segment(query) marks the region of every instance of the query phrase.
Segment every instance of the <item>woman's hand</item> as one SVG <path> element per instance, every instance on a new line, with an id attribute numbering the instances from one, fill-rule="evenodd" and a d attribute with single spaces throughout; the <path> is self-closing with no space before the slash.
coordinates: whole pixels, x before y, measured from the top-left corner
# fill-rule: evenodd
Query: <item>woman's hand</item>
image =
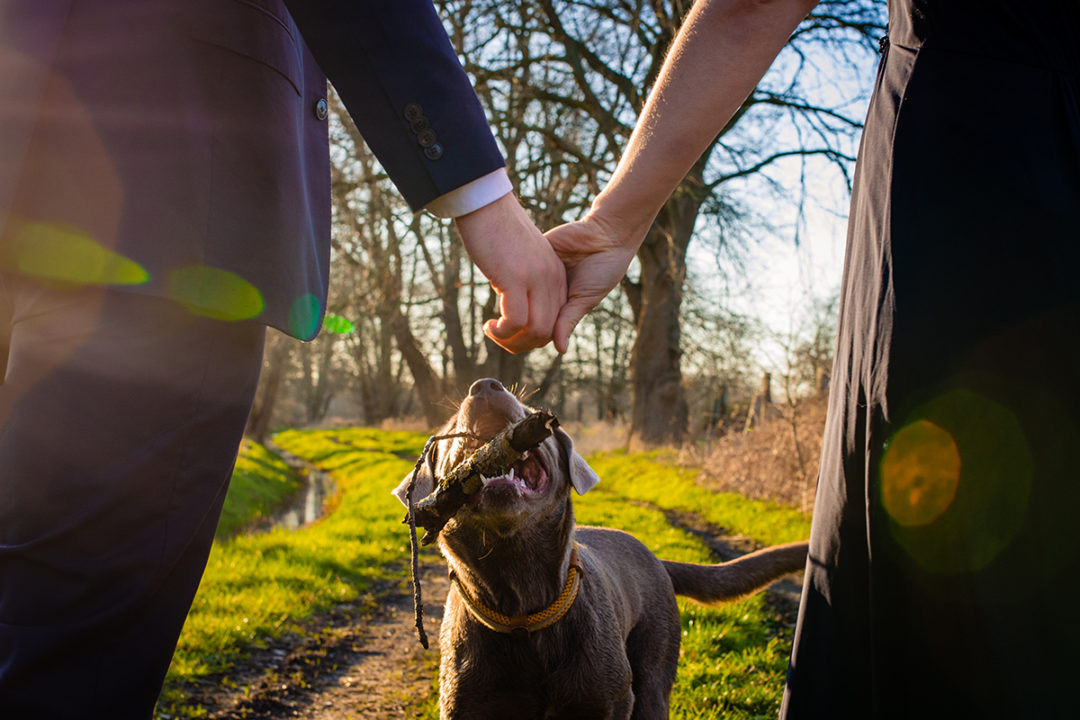
<path id="1" fill-rule="evenodd" d="M 558 351 L 565 352 L 572 328 L 619 282 L 662 205 L 754 88 L 797 26 L 818 0 L 701 0 L 695 2 L 678 34 L 610 181 L 593 203 L 591 211 L 582 220 L 549 230 L 548 238 L 567 268 L 569 297 L 556 322 L 553 340 Z"/>
<path id="2" fill-rule="evenodd" d="M 640 230 L 627 236 L 617 233 L 614 227 L 592 213 L 581 220 L 556 227 L 546 233 L 546 237 L 565 266 L 567 278 L 567 300 L 560 310 L 554 326 L 553 337 L 556 349 L 561 353 L 566 353 L 570 335 L 583 317 L 600 303 L 607 294 L 621 281 L 645 234 L 645 230 Z"/>

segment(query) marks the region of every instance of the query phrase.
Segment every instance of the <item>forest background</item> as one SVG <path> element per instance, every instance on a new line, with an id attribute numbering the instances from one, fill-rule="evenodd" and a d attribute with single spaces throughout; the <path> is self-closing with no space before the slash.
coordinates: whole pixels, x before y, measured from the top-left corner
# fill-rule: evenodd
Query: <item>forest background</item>
<path id="1" fill-rule="evenodd" d="M 443 421 L 474 379 L 492 376 L 524 393 L 531 404 L 552 408 L 566 422 L 606 422 L 629 448 L 682 444 L 749 426 L 766 414 L 789 419 L 798 444 L 799 404 L 822 393 L 832 358 L 843 229 L 856 151 L 884 25 L 885 3 L 871 0 L 823 0 L 796 30 L 772 68 L 716 137 L 662 209 L 621 286 L 579 325 L 565 356 L 550 347 L 510 356 L 484 337 L 481 325 L 496 314 L 497 298 L 469 260 L 450 222 L 410 211 L 334 97 L 331 137 L 333 208 L 331 292 L 325 329 L 312 343 L 300 343 L 273 331 L 268 341 L 262 378 L 248 429 L 257 440 L 281 427 L 408 424 L 430 428 Z M 517 192 L 541 230 L 578 218 L 610 177 L 691 0 L 435 0 L 454 45 L 485 108 Z"/>

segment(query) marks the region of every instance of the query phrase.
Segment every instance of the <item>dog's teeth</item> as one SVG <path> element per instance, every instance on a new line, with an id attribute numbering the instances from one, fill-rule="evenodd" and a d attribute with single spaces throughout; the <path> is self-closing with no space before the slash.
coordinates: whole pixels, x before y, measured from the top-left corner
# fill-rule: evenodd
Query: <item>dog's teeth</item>
<path id="1" fill-rule="evenodd" d="M 509 471 L 508 476 L 510 481 L 513 482 L 515 477 L 515 472 L 513 467 L 511 467 Z"/>
<path id="2" fill-rule="evenodd" d="M 481 477 L 481 481 L 483 486 L 487 486 L 491 481 L 491 478 L 488 477 L 482 474 L 479 476 Z"/>

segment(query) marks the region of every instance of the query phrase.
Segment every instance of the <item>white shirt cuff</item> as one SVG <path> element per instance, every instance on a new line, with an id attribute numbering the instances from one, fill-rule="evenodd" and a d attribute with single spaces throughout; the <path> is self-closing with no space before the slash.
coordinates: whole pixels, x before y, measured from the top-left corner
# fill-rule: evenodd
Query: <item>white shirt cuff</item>
<path id="1" fill-rule="evenodd" d="M 439 217 L 446 218 L 454 218 L 470 213 L 499 199 L 512 191 L 513 187 L 504 167 L 492 172 L 438 197 L 426 205 L 424 209 Z"/>

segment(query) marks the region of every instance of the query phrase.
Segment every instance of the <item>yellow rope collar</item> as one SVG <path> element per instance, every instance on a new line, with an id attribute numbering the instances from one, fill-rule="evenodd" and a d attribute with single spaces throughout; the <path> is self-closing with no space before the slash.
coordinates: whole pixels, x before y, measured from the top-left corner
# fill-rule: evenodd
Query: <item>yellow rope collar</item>
<path id="1" fill-rule="evenodd" d="M 466 607 L 480 623 L 497 632 L 527 637 L 533 632 L 553 625 L 567 613 L 576 599 L 583 570 L 575 543 L 571 555 L 567 579 L 560 594 L 552 604 L 542 610 L 525 615 L 506 615 L 487 607 L 470 595 L 454 573 L 450 573 L 450 579 L 456 586 Z"/>

